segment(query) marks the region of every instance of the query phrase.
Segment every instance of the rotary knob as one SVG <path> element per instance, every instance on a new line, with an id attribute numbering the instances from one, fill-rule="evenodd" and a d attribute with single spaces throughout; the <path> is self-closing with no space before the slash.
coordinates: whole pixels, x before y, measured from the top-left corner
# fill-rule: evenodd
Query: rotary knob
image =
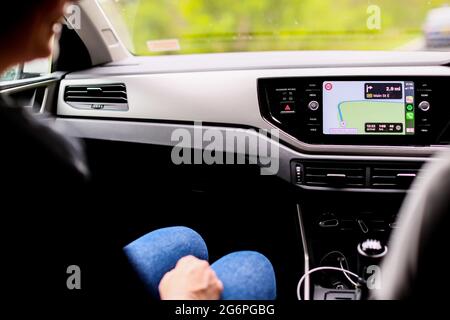
<path id="1" fill-rule="evenodd" d="M 429 102 L 427 101 L 423 101 L 419 104 L 418 108 L 419 106 L 419 109 L 425 112 L 429 110 L 431 106 Z"/>
<path id="2" fill-rule="evenodd" d="M 315 101 L 311 101 L 310 103 L 309 101 L 308 108 L 312 111 L 316 111 L 318 110 L 320 106 L 319 102 Z"/>

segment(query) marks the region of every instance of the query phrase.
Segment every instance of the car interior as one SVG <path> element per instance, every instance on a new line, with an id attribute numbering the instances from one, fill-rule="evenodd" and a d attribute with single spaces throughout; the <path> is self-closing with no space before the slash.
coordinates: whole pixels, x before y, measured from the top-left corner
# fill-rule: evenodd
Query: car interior
<path id="1" fill-rule="evenodd" d="M 277 300 L 356 300 L 366 298 L 346 272 L 309 272 L 315 268 L 330 267 L 348 270 L 367 280 L 371 275 L 367 267 L 379 264 L 389 250 L 391 234 L 398 228 L 397 216 L 412 183 L 437 152 L 445 150 L 450 142 L 450 114 L 446 92 L 450 79 L 450 54 L 447 50 L 394 51 L 355 51 L 351 50 L 301 51 L 286 50 L 212 53 L 134 55 L 129 49 L 120 26 L 114 22 L 100 1 L 82 1 L 77 5 L 81 28 L 76 28 L 68 17 L 61 33 L 59 58 L 52 63 L 51 73 L 25 76 L 18 80 L 0 82 L 0 92 L 24 103 L 34 112 L 52 114 L 56 125 L 66 127 L 72 136 L 82 139 L 86 148 L 92 176 L 88 188 L 73 196 L 75 201 L 90 200 L 86 210 L 98 234 L 105 238 L 111 250 L 117 250 L 150 231 L 169 226 L 187 226 L 197 231 L 207 241 L 211 262 L 232 251 L 253 250 L 263 253 L 273 264 L 277 280 Z M 139 281 L 129 282 L 134 294 L 128 299 L 142 299 Z M 173 161 L 181 144 L 184 149 L 182 162 Z M 207 155 L 212 156 L 216 161 L 206 161 Z M 158 45 L 174 46 L 169 41 Z"/>

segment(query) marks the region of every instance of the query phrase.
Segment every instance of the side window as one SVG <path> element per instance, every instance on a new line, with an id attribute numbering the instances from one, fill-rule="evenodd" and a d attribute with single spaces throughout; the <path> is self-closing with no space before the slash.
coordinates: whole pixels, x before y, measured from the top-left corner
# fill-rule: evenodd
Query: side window
<path id="1" fill-rule="evenodd" d="M 43 76 L 51 72 L 51 58 L 46 58 L 44 59 L 39 59 L 26 63 L 22 65 L 15 66 L 11 68 L 2 74 L 0 74 L 0 83 L 8 81 L 15 81 L 24 79 L 28 79 L 36 77 Z"/>

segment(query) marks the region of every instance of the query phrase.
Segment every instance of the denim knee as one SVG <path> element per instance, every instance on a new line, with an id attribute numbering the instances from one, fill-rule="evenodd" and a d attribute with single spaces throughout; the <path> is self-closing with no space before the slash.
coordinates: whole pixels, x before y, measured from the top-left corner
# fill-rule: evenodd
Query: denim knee
<path id="1" fill-rule="evenodd" d="M 159 284 L 163 276 L 168 272 L 174 268 L 179 259 L 186 256 L 191 255 L 203 260 L 208 260 L 208 252 L 207 247 L 203 239 L 198 233 L 191 229 L 184 227 L 171 227 L 154 231 L 147 234 L 136 240 L 124 247 L 124 251 L 130 263 L 154 298 L 159 298 Z"/>
<path id="2" fill-rule="evenodd" d="M 274 300 L 276 297 L 276 282 L 274 270 L 270 261 L 263 255 L 259 253 L 251 251 L 243 251 L 230 254 L 222 258 L 213 264 L 212 267 L 215 271 L 219 279 L 223 282 L 224 288 L 221 299 L 225 300 Z"/>

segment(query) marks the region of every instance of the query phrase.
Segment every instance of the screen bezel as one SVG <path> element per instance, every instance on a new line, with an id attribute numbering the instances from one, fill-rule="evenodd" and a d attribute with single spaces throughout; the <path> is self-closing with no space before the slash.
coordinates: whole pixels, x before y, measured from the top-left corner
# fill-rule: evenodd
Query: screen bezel
<path id="1" fill-rule="evenodd" d="M 322 92 L 318 95 L 317 100 L 321 106 L 320 111 L 314 113 L 319 119 L 321 125 L 318 133 L 313 134 L 306 130 L 306 122 L 305 118 L 312 114 L 307 107 L 307 100 L 305 94 L 309 84 L 315 84 L 319 86 L 325 81 L 412 81 L 415 85 L 415 95 L 416 99 L 415 108 L 415 126 L 416 130 L 420 113 L 418 107 L 418 88 L 425 83 L 433 87 L 435 91 L 441 87 L 435 83 L 434 79 L 438 79 L 441 77 L 403 76 L 360 76 L 342 75 L 344 76 L 307 77 L 258 78 L 258 94 L 261 113 L 264 118 L 286 133 L 305 143 L 319 145 L 338 145 L 409 146 L 426 146 L 431 144 L 436 138 L 435 125 L 436 120 L 433 115 L 435 110 L 433 108 L 427 115 L 432 126 L 429 134 L 401 135 L 323 135 L 323 125 Z M 274 112 L 274 108 L 277 104 L 277 101 L 273 101 L 272 93 L 276 87 L 293 87 L 297 88 L 296 100 L 300 101 L 297 107 L 297 113 L 295 116 L 281 117 Z"/>

